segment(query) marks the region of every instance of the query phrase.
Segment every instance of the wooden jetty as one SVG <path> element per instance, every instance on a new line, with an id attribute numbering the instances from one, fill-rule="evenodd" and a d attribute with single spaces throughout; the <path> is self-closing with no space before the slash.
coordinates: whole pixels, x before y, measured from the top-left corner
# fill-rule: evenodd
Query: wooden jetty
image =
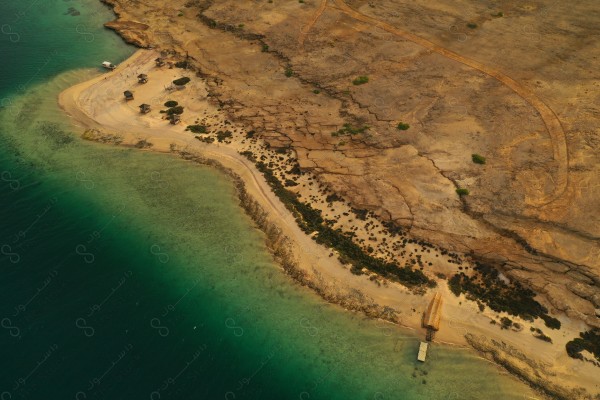
<path id="1" fill-rule="evenodd" d="M 417 360 L 421 362 L 425 362 L 429 343 L 433 340 L 435 333 L 439 330 L 441 318 L 442 298 L 441 293 L 436 293 L 429 304 L 426 310 L 423 314 L 422 325 L 427 330 L 426 337 L 426 342 L 421 342 L 419 348 Z"/>
<path id="2" fill-rule="evenodd" d="M 427 310 L 424 312 L 423 317 L 422 323 L 423 327 L 427 329 L 427 341 L 431 341 L 435 334 L 435 332 L 439 330 L 441 318 L 442 298 L 440 293 L 436 293 L 428 306 Z"/>

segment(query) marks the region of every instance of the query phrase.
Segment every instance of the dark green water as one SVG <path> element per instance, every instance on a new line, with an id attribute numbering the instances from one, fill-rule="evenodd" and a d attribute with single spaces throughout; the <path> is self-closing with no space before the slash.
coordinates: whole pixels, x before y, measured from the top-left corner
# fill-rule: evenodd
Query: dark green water
<path id="1" fill-rule="evenodd" d="M 106 59 L 118 63 L 134 51 L 100 25 L 113 16 L 95 0 L 8 0 L 0 4 L 0 53 L 5 61 L 0 66 L 0 249 L 0 399 L 432 399 L 527 398 L 532 393 L 523 385 L 467 351 L 435 345 L 426 364 L 415 371 L 418 339 L 400 330 L 326 304 L 309 291 L 297 287 L 272 262 L 261 235 L 238 206 L 232 183 L 218 172 L 166 156 L 81 142 L 72 132 L 68 122 L 55 103 L 59 91 L 98 72 L 93 68 Z M 82 15 L 66 15 L 69 6 L 78 10 Z"/>

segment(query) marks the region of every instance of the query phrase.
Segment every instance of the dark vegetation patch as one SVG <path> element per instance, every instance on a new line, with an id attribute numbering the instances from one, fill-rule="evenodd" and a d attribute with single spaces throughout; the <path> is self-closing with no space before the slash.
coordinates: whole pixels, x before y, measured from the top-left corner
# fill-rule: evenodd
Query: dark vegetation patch
<path id="1" fill-rule="evenodd" d="M 187 61 L 179 61 L 175 63 L 175 67 L 179 68 L 186 69 L 190 68 L 192 65 Z"/>
<path id="2" fill-rule="evenodd" d="M 351 124 L 348 123 L 344 124 L 342 128 L 337 131 L 331 133 L 332 136 L 350 135 L 354 135 L 358 134 L 363 133 L 369 128 L 368 126 L 358 127 L 354 128 Z"/>
<path id="3" fill-rule="evenodd" d="M 173 80 L 173 84 L 178 85 L 176 86 L 181 86 L 185 85 L 190 82 L 190 78 L 188 77 L 183 77 L 175 80 Z"/>
<path id="4" fill-rule="evenodd" d="M 546 326 L 552 329 L 560 329 L 560 321 L 550 316 L 547 309 L 534 299 L 535 293 L 530 289 L 524 287 L 518 282 L 507 283 L 499 277 L 498 271 L 493 267 L 477 262 L 474 268 L 476 273 L 472 276 L 468 276 L 462 272 L 455 275 L 449 280 L 449 286 L 452 292 L 458 297 L 463 292 L 469 300 L 479 300 L 497 312 L 506 312 L 511 315 L 518 316 L 526 320 L 531 321 L 538 317 L 544 320 Z"/>
<path id="5" fill-rule="evenodd" d="M 369 82 L 369 80 L 368 76 L 360 76 L 356 78 L 351 82 L 355 85 L 360 85 L 365 84 Z"/>
<path id="6" fill-rule="evenodd" d="M 586 350 L 593 354 L 597 361 L 600 362 L 600 330 L 589 330 L 591 331 L 581 332 L 579 338 L 576 338 L 570 341 L 566 344 L 566 351 L 570 357 L 583 360 L 583 355 L 580 353 L 585 350 Z"/>
<path id="7" fill-rule="evenodd" d="M 183 113 L 184 112 L 184 108 L 181 106 L 174 106 L 176 107 L 172 107 L 165 111 L 167 115 L 179 114 L 179 115 Z"/>
<path id="8" fill-rule="evenodd" d="M 406 123 L 401 122 L 397 125 L 397 129 L 400 130 L 408 130 L 410 127 L 410 125 Z"/>
<path id="9" fill-rule="evenodd" d="M 472 154 L 472 161 L 477 164 L 482 164 L 482 165 L 486 163 L 486 158 L 478 154 Z"/>
<path id="10" fill-rule="evenodd" d="M 329 203 L 331 203 L 335 201 L 344 201 L 342 200 L 344 199 L 335 193 L 331 193 L 333 194 L 329 194 L 326 198 L 326 201 Z"/>
<path id="11" fill-rule="evenodd" d="M 369 211 L 365 209 L 361 209 L 351 208 L 351 210 L 355 215 L 357 219 L 365 221 L 367 217 L 369 212 Z"/>
<path id="12" fill-rule="evenodd" d="M 205 126 L 203 125 L 189 125 L 186 129 L 186 131 L 189 131 L 193 133 L 206 133 L 207 131 Z"/>
<path id="13" fill-rule="evenodd" d="M 232 132 L 228 130 L 226 131 L 218 131 L 216 135 L 217 135 L 217 139 L 219 142 L 223 142 L 224 140 L 232 137 Z"/>
<path id="14" fill-rule="evenodd" d="M 413 270 L 409 264 L 402 267 L 394 263 L 387 262 L 369 255 L 340 230 L 331 228 L 324 219 L 320 210 L 314 209 L 310 204 L 301 202 L 297 194 L 287 189 L 276 177 L 272 169 L 268 165 L 261 161 L 256 162 L 254 155 L 250 152 L 242 152 L 241 154 L 256 163 L 256 167 L 265 177 L 272 190 L 292 213 L 301 229 L 308 234 L 314 234 L 313 239 L 318 243 L 338 251 L 340 262 L 353 265 L 351 271 L 356 274 L 362 274 L 363 269 L 376 273 L 388 279 L 399 282 L 409 287 L 418 287 L 426 285 L 433 288 L 437 284 L 419 270 Z"/>

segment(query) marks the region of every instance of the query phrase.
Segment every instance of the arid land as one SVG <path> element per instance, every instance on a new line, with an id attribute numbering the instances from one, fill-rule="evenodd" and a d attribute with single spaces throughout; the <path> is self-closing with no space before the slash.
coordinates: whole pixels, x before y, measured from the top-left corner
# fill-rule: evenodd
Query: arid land
<path id="1" fill-rule="evenodd" d="M 274 197 L 250 161 L 237 154 L 248 151 L 269 163 L 283 181 L 290 177 L 298 184 L 290 188 L 319 209 L 339 230 L 354 231 L 354 240 L 373 255 L 402 265 L 416 259 L 426 276 L 437 280 L 445 299 L 444 319 L 448 322 L 435 339 L 460 344 L 469 343 L 536 386 L 559 398 L 586 397 L 567 391 L 578 386 L 598 394 L 598 366 L 567 357 L 564 344 L 583 331 L 599 326 L 600 282 L 599 218 L 600 200 L 598 114 L 593 65 L 599 55 L 598 43 L 588 38 L 599 32 L 591 19 L 592 1 L 570 6 L 532 2 L 530 6 L 509 3 L 493 7 L 485 2 L 458 6 L 387 2 L 295 1 L 172 1 L 168 7 L 154 0 L 144 2 L 111 0 L 120 19 L 107 25 L 138 46 L 156 50 L 136 55 L 131 63 L 112 73 L 105 83 L 98 81 L 62 96 L 62 106 L 98 140 L 105 132 L 132 145 L 147 139 L 157 150 L 195 151 L 255 180 L 264 190 L 253 195 L 266 211 L 279 208 L 281 226 L 294 225 L 294 218 Z M 563 322 L 560 331 L 550 331 L 538 320 L 534 323 L 510 317 L 524 327 L 519 333 L 488 323 L 503 316 L 450 293 L 442 277 L 470 271 L 475 260 L 496 266 L 507 280 L 518 281 L 534 290 L 551 315 Z M 304 267 L 320 285 L 358 290 L 372 302 L 398 311 L 397 322 L 417 329 L 420 313 L 430 296 L 416 296 L 399 285 L 380 278 L 353 275 L 341 265 L 332 252 L 315 245 L 298 227 L 284 235 L 302 244 L 295 250 L 312 249 Z M 233 132 L 223 143 L 203 144 L 184 128 L 193 124 L 203 124 L 214 139 L 217 130 Z M 172 128 L 159 112 L 162 102 L 173 99 L 185 106 L 181 124 Z M 172 61 L 189 61 L 195 71 L 155 68 L 152 61 L 159 53 Z M 185 75 L 193 78 L 187 89 L 169 95 L 163 89 L 171 80 Z M 530 327 L 541 327 L 554 343 L 542 342 L 528 332 Z M 135 105 L 124 105 L 120 97 L 126 88 L 136 92 Z M 389 221 L 402 228 L 402 238 L 394 237 L 381 223 Z M 146 70 L 151 82 L 138 88 L 134 76 Z M 155 109 L 141 117 L 136 106 L 143 101 Z M 285 173 L 297 162 L 304 174 L 292 178 Z M 485 166 L 471 162 L 473 152 L 487 157 Z M 357 86 L 351 82 L 359 76 L 368 76 L 369 82 Z M 353 134 L 343 130 L 344 124 L 366 130 Z M 372 211 L 362 221 L 352 209 Z M 468 188 L 469 196 L 457 196 L 456 188 Z M 343 201 L 324 201 L 335 192 Z M 406 130 L 396 129 L 399 122 L 411 126 Z"/>

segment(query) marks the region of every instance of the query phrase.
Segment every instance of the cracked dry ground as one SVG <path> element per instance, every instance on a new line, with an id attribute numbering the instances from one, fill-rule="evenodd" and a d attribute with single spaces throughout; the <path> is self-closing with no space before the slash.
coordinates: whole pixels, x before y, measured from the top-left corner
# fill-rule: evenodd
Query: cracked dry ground
<path id="1" fill-rule="evenodd" d="M 595 310 L 600 308 L 600 147 L 598 77 L 594 67 L 600 57 L 599 26 L 592 20 L 594 1 L 586 0 L 574 5 L 533 1 L 525 5 L 506 1 L 500 9 L 493 2 L 437 1 L 435 6 L 426 1 L 297 1 L 293 0 L 195 1 L 173 0 L 166 7 L 163 1 L 110 0 L 121 19 L 108 25 L 136 44 L 190 55 L 195 66 L 208 78 L 210 92 L 230 117 L 266 138 L 274 146 L 292 146 L 302 167 L 317 174 L 321 181 L 349 200 L 357 208 L 367 208 L 408 228 L 412 236 L 495 263 L 510 276 L 527 283 L 555 308 L 595 326 L 600 326 Z M 546 104 L 559 120 L 567 153 L 557 155 L 557 140 L 530 101 L 496 78 L 369 23 L 370 19 L 382 21 L 503 73 Z M 363 134 L 331 136 L 346 123 L 355 128 L 369 127 Z M 367 18 L 357 20 L 337 6 L 345 4 Z M 471 162 L 472 152 L 486 156 L 486 166 Z M 369 83 L 354 86 L 351 81 L 361 75 L 369 76 Z M 469 189 L 471 195 L 460 198 L 456 193 L 457 187 Z M 395 129 L 400 121 L 411 125 L 406 131 Z"/>

